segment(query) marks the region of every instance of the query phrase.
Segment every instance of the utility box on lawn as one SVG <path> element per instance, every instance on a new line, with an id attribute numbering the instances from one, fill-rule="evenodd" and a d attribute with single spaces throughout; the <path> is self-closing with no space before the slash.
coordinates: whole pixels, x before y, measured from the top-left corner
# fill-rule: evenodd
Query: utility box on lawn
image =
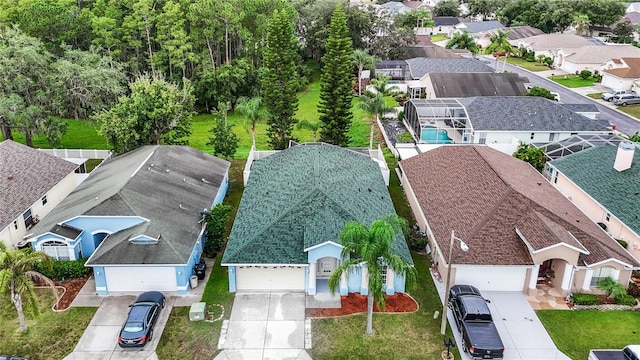
<path id="1" fill-rule="evenodd" d="M 200 321 L 205 319 L 206 302 L 199 302 L 191 305 L 190 309 L 189 314 L 190 321 Z"/>

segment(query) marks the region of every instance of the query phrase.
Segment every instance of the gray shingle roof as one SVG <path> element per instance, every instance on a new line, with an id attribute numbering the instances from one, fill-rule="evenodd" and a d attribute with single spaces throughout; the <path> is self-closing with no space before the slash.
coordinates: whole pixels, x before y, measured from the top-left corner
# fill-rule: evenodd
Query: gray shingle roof
<path id="1" fill-rule="evenodd" d="M 0 141 L 0 230 L 6 227 L 67 176 L 75 171 L 78 165 L 72 163 L 10 140 Z"/>
<path id="2" fill-rule="evenodd" d="M 527 92 L 524 84 L 529 82 L 528 78 L 520 77 L 518 74 L 512 73 L 429 73 L 428 78 L 433 87 L 435 97 L 440 98 L 452 98 L 482 96 L 518 96 Z"/>
<path id="3" fill-rule="evenodd" d="M 433 17 L 433 21 L 434 21 L 436 26 L 450 26 L 458 24 L 462 22 L 459 17 Z"/>
<path id="4" fill-rule="evenodd" d="M 637 195 L 640 188 L 640 151 L 636 146 L 632 168 L 619 172 L 613 168 L 617 150 L 616 146 L 601 146 L 584 150 L 574 154 L 555 160 L 550 163 L 599 203 L 638 234 L 640 234 L 640 220 L 637 215 L 640 211 L 640 196 Z"/>
<path id="5" fill-rule="evenodd" d="M 459 59 L 451 58 L 447 59 L 427 58 L 414 58 L 405 60 L 409 65 L 412 79 L 421 79 L 426 73 L 490 73 L 495 71 L 491 67 L 476 59 L 461 58 Z"/>
<path id="6" fill-rule="evenodd" d="M 609 131 L 607 122 L 603 120 L 593 120 L 582 115 L 578 114 L 555 102 L 541 97 L 517 96 L 510 97 L 476 97 L 459 99 L 460 103 L 465 106 L 467 113 L 474 130 L 539 131 L 569 131 L 573 132 L 582 131 L 604 132 Z"/>
<path id="7" fill-rule="evenodd" d="M 530 164 L 485 146 L 454 145 L 441 147 L 402 161 L 400 165 L 413 191 L 442 251 L 448 252 L 451 229 L 455 230 L 457 236 L 465 240 L 473 251 L 457 253 L 456 262 L 466 264 L 497 265 L 528 265 L 534 263 L 525 244 L 516 233 L 516 228 L 520 231 L 535 250 L 547 248 L 555 244 L 564 243 L 579 249 L 588 249 L 588 254 L 580 253 L 578 264 L 593 264 L 614 258 L 633 266 L 640 266 L 637 261 L 547 181 Z M 574 235 L 567 237 L 567 231 Z"/>
<path id="8" fill-rule="evenodd" d="M 368 225 L 375 220 L 389 214 L 395 214 L 395 210 L 377 163 L 367 156 L 347 149 L 325 144 L 306 144 L 292 147 L 253 163 L 222 261 L 223 264 L 307 264 L 308 259 L 304 249 L 329 241 L 340 243 L 339 232 L 347 221 L 358 221 Z M 412 262 L 404 237 L 399 236 L 393 244 L 393 249 L 407 261 Z"/>
<path id="9" fill-rule="evenodd" d="M 464 29 L 466 26 L 466 30 L 472 33 L 484 32 L 490 30 L 504 28 L 504 25 L 498 21 L 492 20 L 493 21 L 470 22 L 464 22 L 461 27 Z"/>
<path id="10" fill-rule="evenodd" d="M 106 216 L 139 216 L 150 220 L 135 227 L 109 235 L 89 259 L 87 265 L 122 264 L 186 264 L 202 228 L 198 222 L 201 218 L 200 212 L 211 205 L 229 168 L 228 162 L 186 146 L 145 146 L 106 162 L 92 173 L 87 179 L 33 229 L 34 234 L 41 234 L 51 230 L 61 223 L 73 217 L 81 215 Z M 155 238 L 162 236 L 156 245 L 138 245 L 129 243 L 130 236 L 143 234 Z"/>
<path id="11" fill-rule="evenodd" d="M 586 103 L 578 104 L 567 104 L 561 103 L 560 105 L 572 111 L 577 113 L 582 112 L 598 113 L 599 111 L 596 105 L 594 104 L 584 104 Z"/>

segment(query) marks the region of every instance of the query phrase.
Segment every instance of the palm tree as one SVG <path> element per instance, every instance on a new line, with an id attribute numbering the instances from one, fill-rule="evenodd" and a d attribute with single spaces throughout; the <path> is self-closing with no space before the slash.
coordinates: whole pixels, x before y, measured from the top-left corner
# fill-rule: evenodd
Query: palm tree
<path id="1" fill-rule="evenodd" d="M 343 273 L 357 271 L 360 265 L 364 264 L 368 271 L 368 313 L 366 334 L 372 334 L 372 318 L 374 301 L 384 312 L 385 304 L 385 295 L 382 272 L 386 265 L 397 273 L 405 275 L 407 288 L 411 288 L 416 281 L 416 270 L 412 265 L 392 251 L 391 245 L 399 234 L 406 230 L 406 221 L 396 215 L 392 214 L 372 222 L 368 228 L 360 222 L 352 221 L 345 224 L 340 233 L 340 238 L 343 248 L 341 255 L 342 261 L 329 278 L 328 285 L 333 294 L 338 287 Z"/>
<path id="2" fill-rule="evenodd" d="M 296 129 L 298 130 L 303 129 L 307 129 L 312 131 L 313 133 L 314 142 L 316 142 L 317 136 L 317 131 L 321 128 L 322 124 L 322 122 L 317 120 L 313 120 L 301 119 L 296 125 Z"/>
<path id="3" fill-rule="evenodd" d="M 267 110 L 263 108 L 261 103 L 262 99 L 259 97 L 250 98 L 244 97 L 239 98 L 236 106 L 236 110 L 241 114 L 245 116 L 245 122 L 244 124 L 247 131 L 251 128 L 252 138 L 252 142 L 254 150 L 256 141 L 255 132 L 256 124 L 261 122 L 266 119 L 268 114 Z"/>
<path id="4" fill-rule="evenodd" d="M 588 34 L 589 30 L 589 26 L 591 23 L 588 16 L 583 14 L 579 14 L 574 16 L 572 24 L 575 28 L 577 36 L 578 35 L 579 35 L 583 36 Z"/>
<path id="5" fill-rule="evenodd" d="M 369 69 L 373 68 L 376 62 L 381 60 L 375 56 L 368 53 L 368 50 L 355 49 L 352 55 L 352 63 L 358 67 L 358 95 L 361 96 L 362 94 L 362 73 L 365 68 Z"/>
<path id="6" fill-rule="evenodd" d="M 399 95 L 402 95 L 401 91 L 399 87 L 395 85 L 389 86 L 389 80 L 391 80 L 391 77 L 378 74 L 376 78 L 371 80 L 371 84 L 374 88 L 374 92 L 370 91 L 365 91 L 365 96 L 372 98 L 376 94 L 380 93 L 384 97 L 395 97 Z"/>
<path id="7" fill-rule="evenodd" d="M 377 119 L 385 113 L 393 110 L 393 107 L 387 106 L 385 100 L 384 96 L 382 92 L 377 92 L 371 97 L 366 97 L 362 98 L 359 107 L 363 110 L 369 113 L 372 117 L 370 135 L 370 144 L 369 148 L 372 149 L 373 143 L 373 136 L 375 124 Z"/>
<path id="8" fill-rule="evenodd" d="M 486 48 L 490 53 L 497 52 L 495 67 L 496 71 L 497 70 L 499 55 L 503 52 L 505 55 L 503 70 L 504 71 L 509 53 L 514 50 L 508 40 L 508 36 L 510 31 L 505 32 L 498 28 L 497 32 L 492 34 L 490 38 L 491 44 Z"/>
<path id="9" fill-rule="evenodd" d="M 58 298 L 58 294 L 52 281 L 42 274 L 34 270 L 37 264 L 43 263 L 49 267 L 52 267 L 52 260 L 48 255 L 42 252 L 28 252 L 20 250 L 9 250 L 4 243 L 0 240 L 0 295 L 10 295 L 10 299 L 17 310 L 21 332 L 27 331 L 27 326 L 23 310 L 25 307 L 31 310 L 38 314 L 38 301 L 34 291 L 34 280 L 45 283 L 52 288 L 57 303 Z"/>
<path id="10" fill-rule="evenodd" d="M 453 37 L 447 42 L 446 47 L 448 49 L 454 48 L 455 49 L 466 49 L 472 53 L 474 57 L 479 52 L 479 48 L 475 40 L 471 34 L 467 31 L 462 31 L 464 32 L 459 32 L 453 35 Z"/>

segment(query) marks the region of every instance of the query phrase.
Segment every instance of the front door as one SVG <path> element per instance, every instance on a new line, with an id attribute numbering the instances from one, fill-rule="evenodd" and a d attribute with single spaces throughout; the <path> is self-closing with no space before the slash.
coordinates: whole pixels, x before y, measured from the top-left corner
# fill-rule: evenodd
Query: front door
<path id="1" fill-rule="evenodd" d="M 337 259 L 330 257 L 325 257 L 317 260 L 317 271 L 316 278 L 326 278 L 330 277 L 330 276 L 337 266 Z"/>

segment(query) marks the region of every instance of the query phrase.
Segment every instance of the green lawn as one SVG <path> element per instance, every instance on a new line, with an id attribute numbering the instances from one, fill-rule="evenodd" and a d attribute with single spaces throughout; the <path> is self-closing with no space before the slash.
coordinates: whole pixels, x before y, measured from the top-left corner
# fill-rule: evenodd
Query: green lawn
<path id="1" fill-rule="evenodd" d="M 593 78 L 583 79 L 578 76 L 574 75 L 557 75 L 548 78 L 557 83 L 569 88 L 575 88 L 593 86 L 595 81 Z"/>
<path id="2" fill-rule="evenodd" d="M 594 99 L 600 99 L 602 94 L 603 93 L 590 93 L 592 94 L 587 94 L 588 97 Z"/>
<path id="3" fill-rule="evenodd" d="M 533 72 L 549 70 L 549 67 L 540 63 L 536 61 L 530 62 L 522 58 L 514 57 L 510 57 L 507 59 L 507 63 L 518 66 L 525 69 Z M 503 61 L 502 57 L 499 61 Z"/>
<path id="4" fill-rule="evenodd" d="M 35 289 L 40 301 L 41 314 L 39 316 L 27 315 L 28 330 L 24 333 L 20 333 L 16 310 L 10 302 L 3 303 L 0 307 L 0 354 L 17 355 L 34 360 L 45 359 L 61 359 L 72 352 L 81 336 L 98 308 L 72 308 L 63 312 L 55 312 L 51 310 L 54 300 L 50 289 Z"/>
<path id="5" fill-rule="evenodd" d="M 577 360 L 583 360 L 587 358 L 590 349 L 620 349 L 629 344 L 640 344 L 640 332 L 637 327 L 640 322 L 640 313 L 631 311 L 575 311 L 541 310 L 537 314 L 558 348 L 572 359 Z"/>
<path id="6" fill-rule="evenodd" d="M 628 106 L 618 106 L 617 109 L 626 114 L 635 118 L 640 119 L 640 105 L 630 105 Z"/>
<path id="7" fill-rule="evenodd" d="M 418 284 L 411 294 L 420 303 L 420 308 L 416 313 L 406 314 L 383 314 L 373 313 L 373 335 L 368 335 L 364 333 L 366 325 L 366 314 L 350 316 L 339 318 L 315 319 L 312 323 L 313 349 L 309 352 L 312 358 L 317 360 L 326 359 L 441 359 L 440 354 L 444 348 L 443 343 L 443 338 L 440 334 L 440 326 L 441 318 L 433 319 L 434 311 L 442 312 L 442 305 L 430 276 L 428 255 L 412 254 L 418 273 Z M 458 360 L 460 357 L 456 349 L 451 349 Z M 450 327 L 447 333 L 447 337 L 452 337 Z"/>
<path id="8" fill-rule="evenodd" d="M 87 120 L 79 120 L 69 119 L 65 121 L 68 123 L 67 133 L 62 137 L 60 149 L 109 149 L 106 139 L 97 133 L 97 130 L 94 122 Z M 41 148 L 51 148 L 51 146 L 46 142 L 45 137 L 42 135 L 33 139 L 34 147 Z M 25 137 L 14 131 L 13 135 L 15 141 L 25 144 Z"/>
<path id="9" fill-rule="evenodd" d="M 447 35 L 445 34 L 435 34 L 430 36 L 432 42 L 437 42 L 442 41 L 447 39 Z"/>

